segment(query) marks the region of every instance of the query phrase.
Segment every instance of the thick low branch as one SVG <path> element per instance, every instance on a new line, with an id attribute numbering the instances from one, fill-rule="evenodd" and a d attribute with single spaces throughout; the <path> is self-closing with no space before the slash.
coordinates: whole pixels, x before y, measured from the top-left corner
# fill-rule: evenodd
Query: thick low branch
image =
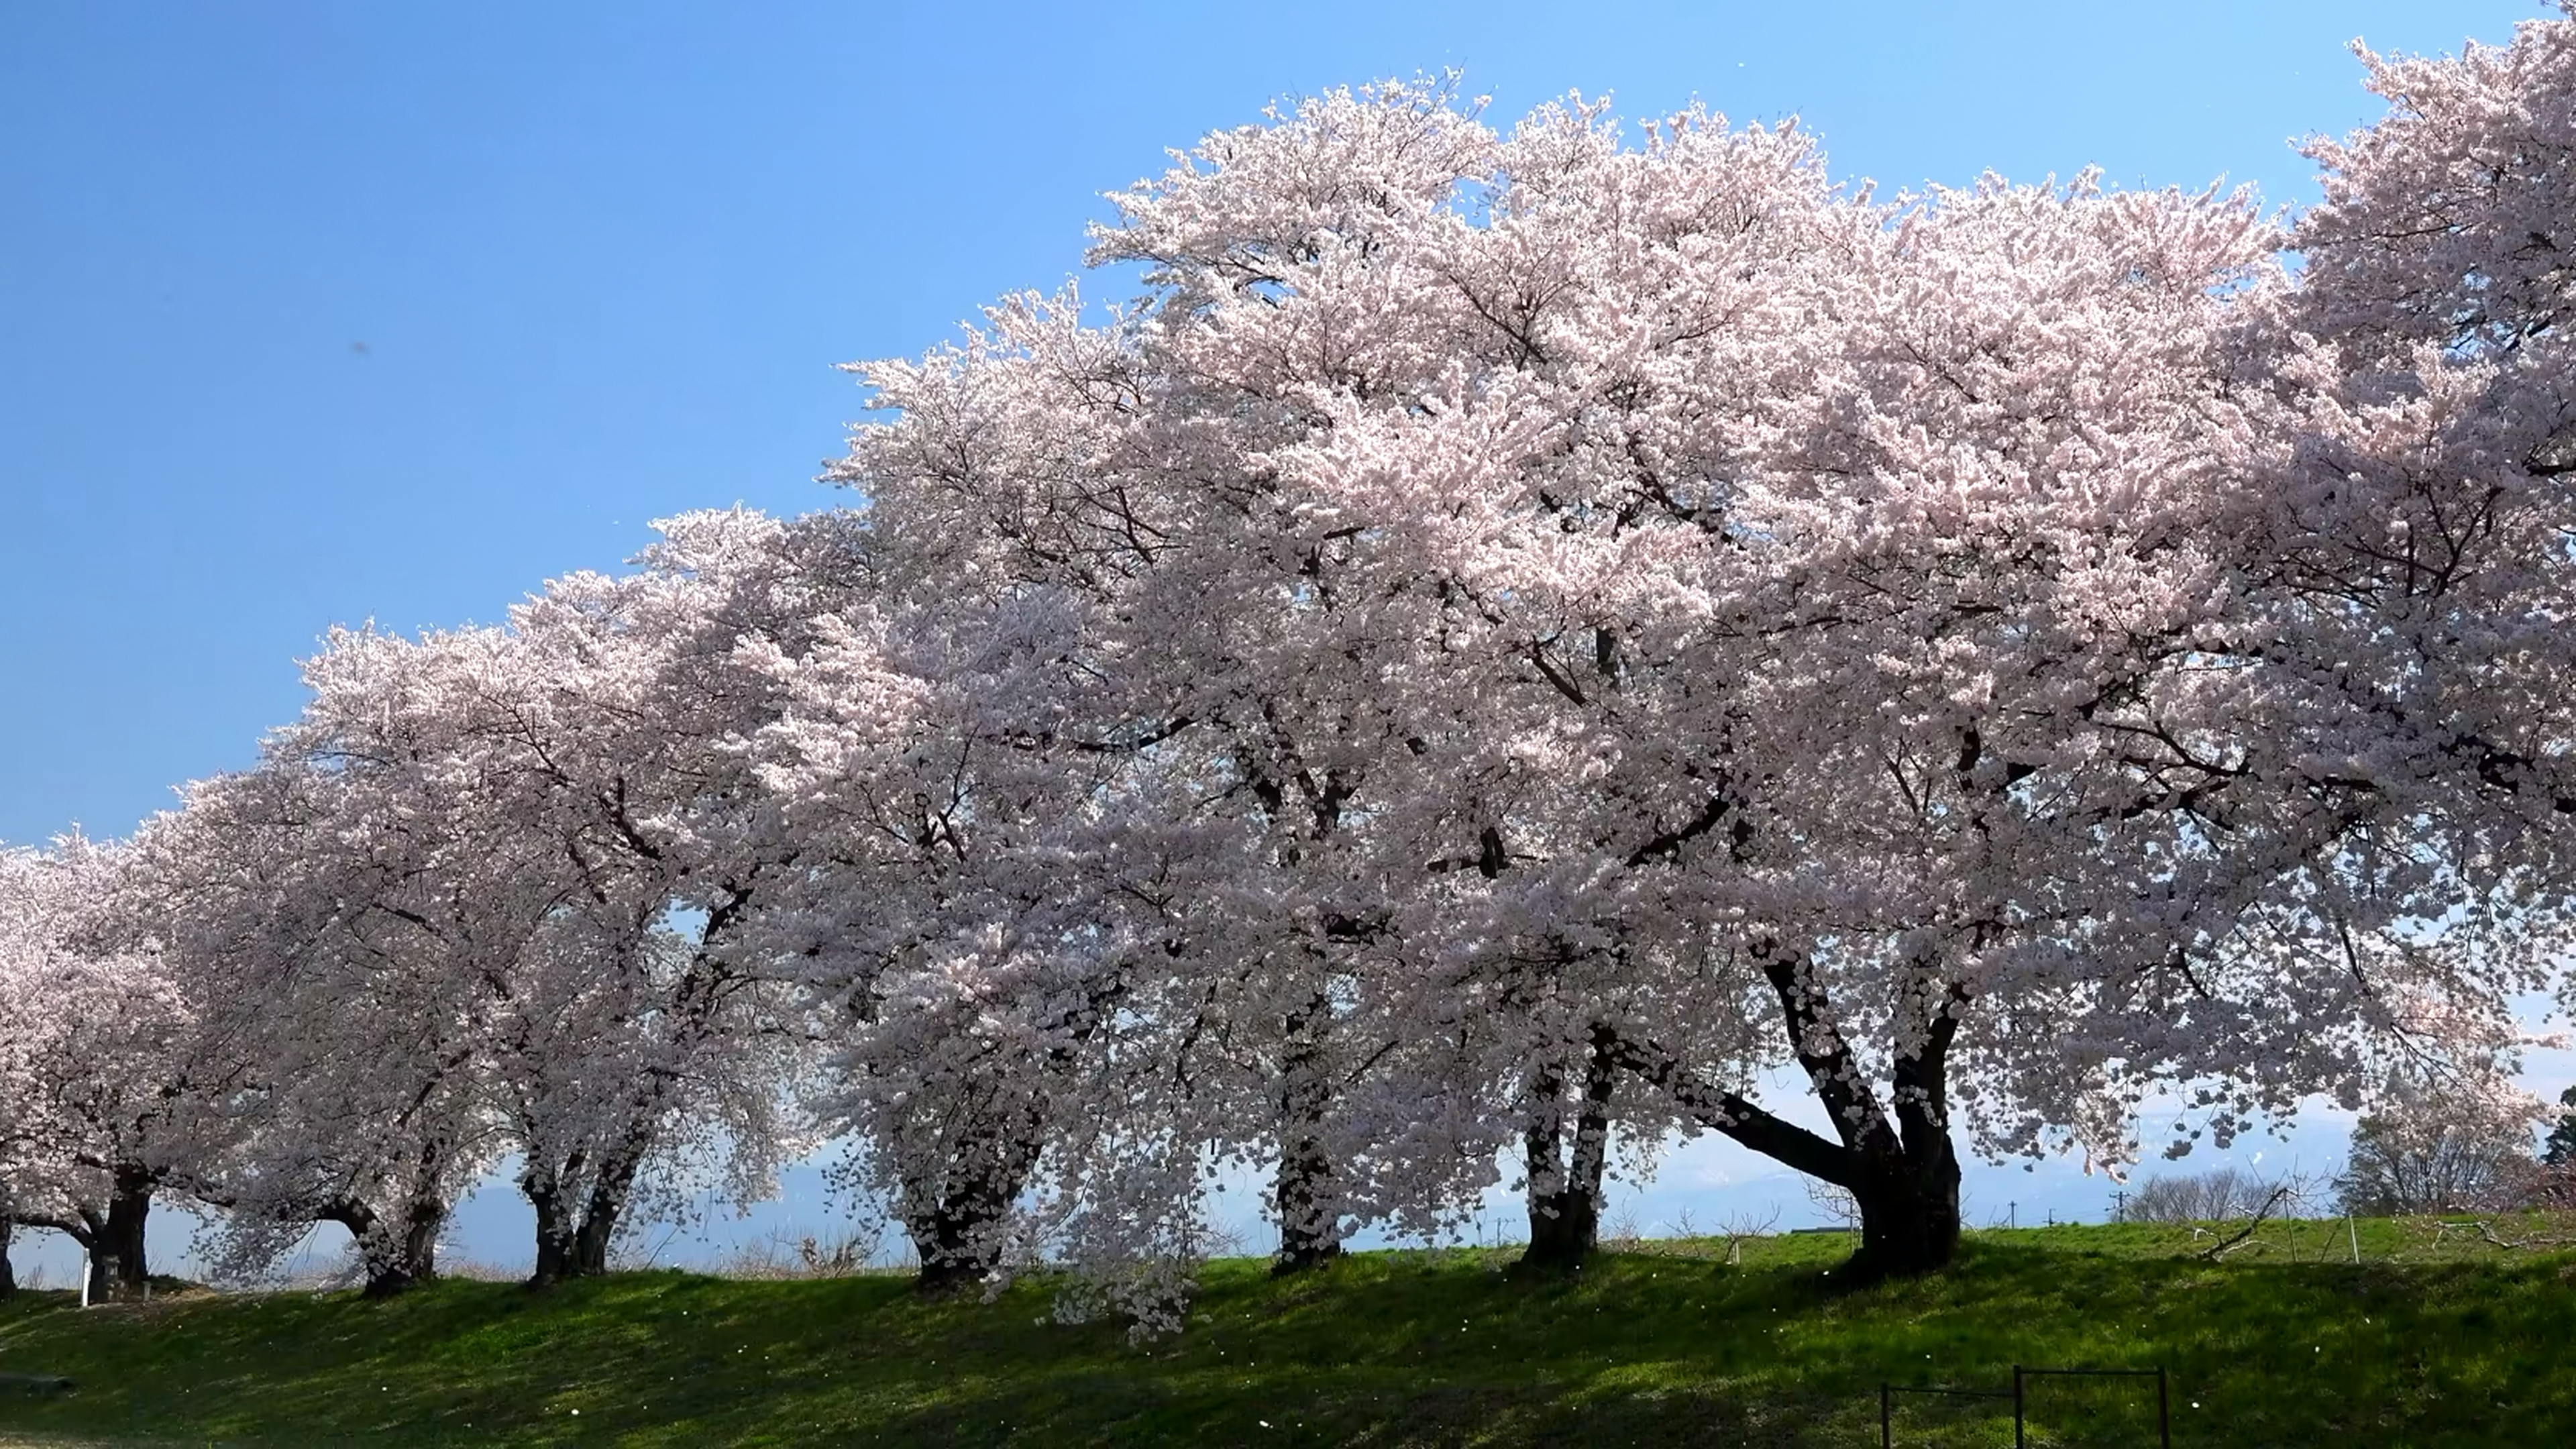
<path id="1" fill-rule="evenodd" d="M 1761 968 L 1781 1003 L 1789 1045 L 1847 1147 L 1857 1151 L 1872 1132 L 1885 1133 L 1887 1120 L 1875 1093 L 1864 1084 L 1859 1068 L 1841 1034 L 1823 1019 L 1810 984 L 1799 979 L 1804 957 L 1771 954 Z"/>
<path id="2" fill-rule="evenodd" d="M 94 1246 L 97 1229 L 78 1220 L 47 1215 L 19 1215 L 15 1220 L 19 1227 L 50 1230 L 60 1232 L 85 1248 Z"/>
<path id="3" fill-rule="evenodd" d="M 1738 1094 L 1705 1082 L 1658 1044 L 1611 1031 L 1608 1039 L 1611 1056 L 1617 1065 L 1657 1088 L 1704 1126 L 1793 1169 L 1848 1189 L 1855 1185 L 1854 1159 L 1842 1146 L 1779 1117 Z"/>

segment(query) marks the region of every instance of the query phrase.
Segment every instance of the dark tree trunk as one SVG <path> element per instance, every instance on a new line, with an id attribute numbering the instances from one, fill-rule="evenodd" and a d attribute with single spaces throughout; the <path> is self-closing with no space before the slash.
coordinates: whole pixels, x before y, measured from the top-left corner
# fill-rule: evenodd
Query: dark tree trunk
<path id="1" fill-rule="evenodd" d="M 573 1276 L 599 1276 L 608 1272 L 610 1250 L 631 1190 L 637 1166 L 630 1158 L 595 1180 L 573 1240 Z"/>
<path id="2" fill-rule="evenodd" d="M 446 1205 L 434 1197 L 421 1197 L 409 1204 L 399 1224 L 386 1220 L 361 1201 L 338 1202 L 320 1215 L 323 1220 L 340 1223 L 350 1231 L 366 1270 L 363 1295 L 374 1300 L 391 1297 L 436 1277 L 436 1243 L 445 1219 Z"/>
<path id="3" fill-rule="evenodd" d="M 106 1297 L 141 1297 L 149 1281 L 146 1231 L 154 1183 L 150 1172 L 130 1165 L 115 1170 L 107 1213 L 98 1224 L 96 1242 L 91 1245 L 93 1301 Z"/>
<path id="4" fill-rule="evenodd" d="M 1273 1272 L 1284 1276 L 1320 1266 L 1340 1258 L 1342 1250 L 1338 1218 L 1330 1202 L 1331 1162 L 1311 1137 L 1294 1137 L 1285 1145 L 1274 1188 L 1274 1204 L 1281 1223 L 1281 1241 Z"/>
<path id="5" fill-rule="evenodd" d="M 5 1212 L 0 1212 L 0 1300 L 14 1295 L 17 1285 L 9 1253 L 14 1237 L 15 1219 Z"/>
<path id="6" fill-rule="evenodd" d="M 1804 961 L 1791 956 L 1769 959 L 1763 968 L 1781 1003 L 1793 1053 L 1837 1130 L 1839 1143 L 1788 1122 L 1739 1095 L 1700 1080 L 1658 1043 L 1609 1033 L 1610 1050 L 1619 1065 L 1661 1089 L 1705 1126 L 1812 1177 L 1851 1191 L 1862 1217 L 1862 1245 L 1845 1269 L 1847 1282 L 1938 1272 L 1953 1260 L 1959 1239 L 1959 1166 L 1949 1137 L 1946 1101 L 1946 1057 L 1968 998 L 1963 987 L 1941 981 L 1927 963 L 1915 981 L 1921 1041 L 1893 1064 L 1893 1114 L 1881 1102 L 1830 1019 Z"/>
<path id="7" fill-rule="evenodd" d="M 1939 983 L 1927 962 L 1919 968 L 1912 986 L 1923 1011 L 1921 1043 L 1895 1060 L 1893 1078 L 1894 1125 L 1827 1012 L 1808 959 L 1781 952 L 1766 962 L 1764 972 L 1779 998 L 1793 1051 L 1843 1139 L 1839 1171 L 1824 1176 L 1852 1193 L 1862 1219 L 1862 1244 L 1844 1271 L 1856 1282 L 1937 1272 L 1953 1261 L 1959 1238 L 1959 1168 L 1946 1123 L 1946 1058 L 1966 996 L 1959 986 Z"/>
<path id="8" fill-rule="evenodd" d="M 1033 1166 L 1035 1154 L 1025 1143 L 994 1143 L 972 1154 L 968 1162 L 953 1165 L 927 1207 L 906 1219 L 920 1265 L 915 1288 L 930 1296 L 978 1285 L 1000 1264 L 1003 1248 L 1001 1229 Z"/>
<path id="9" fill-rule="evenodd" d="M 114 1280 L 100 1251 L 104 1235 L 104 1219 L 96 1209 L 83 1205 L 75 1207 L 71 1217 L 49 1217 L 33 1220 L 32 1224 L 61 1232 L 83 1250 L 85 1263 L 85 1289 L 87 1300 L 92 1303 L 107 1301 L 113 1296 Z"/>
<path id="10" fill-rule="evenodd" d="M 1332 1095 L 1319 1038 L 1329 1018 L 1330 1002 L 1319 995 L 1304 1010 L 1288 1016 L 1285 1034 L 1290 1045 L 1282 1070 L 1280 1157 L 1274 1187 L 1274 1208 L 1279 1218 L 1281 1239 L 1274 1274 L 1294 1274 L 1334 1261 L 1341 1255 L 1342 1228 L 1333 1186 L 1334 1166 L 1321 1133 Z"/>
<path id="11" fill-rule="evenodd" d="M 393 1224 L 386 1224 L 386 1241 L 381 1244 L 382 1261 L 371 1255 L 367 1296 L 382 1299 L 436 1278 L 438 1241 L 447 1221 L 450 1205 L 442 1193 L 442 1180 L 450 1159 L 450 1144 L 441 1133 L 425 1136 L 415 1157 L 397 1235 Z"/>
<path id="12" fill-rule="evenodd" d="M 447 1204 L 435 1196 L 414 1199 L 408 1211 L 397 1267 L 398 1281 L 393 1281 L 380 1293 L 372 1282 L 369 1287 L 370 1296 L 386 1296 L 395 1291 L 434 1279 L 437 1275 L 437 1246 L 447 1218 Z"/>
<path id="13" fill-rule="evenodd" d="M 959 1291 L 981 1282 L 998 1262 L 999 1252 L 990 1240 L 999 1217 L 978 1194 L 968 1192 L 945 1198 L 926 1212 L 912 1216 L 906 1223 L 920 1264 L 914 1287 L 922 1295 L 933 1296 Z"/>
<path id="14" fill-rule="evenodd" d="M 572 1211 L 554 1178 L 531 1169 L 523 1173 L 520 1185 L 535 1214 L 535 1262 L 528 1286 L 542 1288 L 572 1276 L 577 1226 L 572 1220 Z"/>
<path id="15" fill-rule="evenodd" d="M 348 1231 L 365 1273 L 364 1295 L 370 1297 L 389 1296 L 408 1284 L 397 1281 L 398 1267 L 382 1236 L 380 1220 L 368 1203 L 352 1198 L 331 1201 L 315 1212 L 315 1221 L 338 1224 Z"/>
<path id="16" fill-rule="evenodd" d="M 982 1283 L 1002 1262 L 1007 1220 L 1037 1163 L 1044 1128 L 1042 1103 L 1035 1094 L 998 1081 L 970 1077 L 956 1083 L 956 1096 L 948 1097 L 936 1129 L 915 1140 L 922 1144 L 902 1175 L 899 1208 L 919 1264 L 915 1288 L 926 1296 L 950 1293 Z"/>
<path id="17" fill-rule="evenodd" d="M 1570 1149 L 1564 1139 L 1563 1072 L 1552 1066 L 1541 1071 L 1533 1085 L 1531 1115 L 1524 1141 L 1529 1244 L 1519 1263 L 1528 1269 L 1576 1271 L 1597 1247 L 1609 1125 L 1609 1107 L 1618 1069 L 1614 1038 L 1606 1028 L 1595 1028 L 1587 1041 L 1583 1088 Z"/>
<path id="18" fill-rule="evenodd" d="M 1862 1241 L 1846 1271 L 1862 1282 L 1940 1271 L 1954 1259 L 1960 1236 L 1960 1168 L 1946 1133 L 1936 1134 L 1922 1151 L 1880 1133 L 1870 1148 L 1861 1151 L 1850 1188 L 1860 1213 Z"/>
<path id="19" fill-rule="evenodd" d="M 75 1206 L 70 1217 L 47 1216 L 9 1221 L 12 1228 L 21 1223 L 62 1232 L 82 1248 L 87 1258 L 86 1287 L 90 1303 L 142 1297 L 150 1282 L 145 1233 L 156 1179 L 148 1169 L 129 1165 L 112 1172 L 110 1198 L 105 1210 L 85 1204 Z"/>
<path id="20" fill-rule="evenodd" d="M 542 1287 L 573 1278 L 599 1276 L 608 1272 L 609 1252 L 641 1162 L 641 1150 L 624 1152 L 594 1177 L 589 1191 L 577 1199 L 562 1186 L 566 1180 L 577 1180 L 586 1159 L 580 1151 L 573 1153 L 561 1177 L 531 1168 L 523 1172 L 520 1184 L 536 1215 L 536 1261 L 529 1286 Z M 650 1141 L 640 1130 L 630 1134 L 630 1140 Z"/>

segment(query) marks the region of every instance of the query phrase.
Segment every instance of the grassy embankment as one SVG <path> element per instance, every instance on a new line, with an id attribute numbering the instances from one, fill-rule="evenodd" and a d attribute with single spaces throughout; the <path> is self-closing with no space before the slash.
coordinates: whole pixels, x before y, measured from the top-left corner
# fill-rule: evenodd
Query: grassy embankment
<path id="1" fill-rule="evenodd" d="M 1829 1236 L 1750 1239 L 1730 1266 L 1711 1243 L 1673 1243 L 1606 1257 L 1575 1280 L 1523 1281 L 1500 1271 L 1509 1254 L 1469 1251 L 1363 1254 L 1320 1275 L 1282 1283 L 1250 1261 L 1213 1264 L 1184 1335 L 1135 1347 L 1118 1324 L 1055 1324 L 1048 1287 L 1026 1282 L 992 1302 L 919 1303 L 896 1277 L 741 1282 L 667 1272 L 625 1275 L 536 1294 L 508 1285 L 451 1281 L 386 1304 L 335 1294 L 200 1295 L 80 1312 L 52 1293 L 0 1304 L 0 1374 L 67 1375 L 72 1393 L 42 1396 L 0 1388 L 0 1442 L 215 1443 L 1108 1443 L 1875 1444 L 1880 1381 L 2003 1388 L 2013 1364 L 2169 1368 L 2177 1445 L 2576 1444 L 2576 1251 L 2496 1244 L 2411 1223 L 2362 1223 L 2358 1267 L 2339 1223 L 2274 1225 L 2222 1264 L 2198 1261 L 2187 1229 L 2088 1227 L 1974 1233 L 1954 1273 L 1844 1293 L 1826 1271 L 1848 1244 Z M 2034 1442 L 2153 1443 L 2151 1385 L 2050 1383 L 2034 1414 Z M 1995 1401 L 1919 1399 L 1899 1408 L 1900 1443 L 2009 1444 L 2009 1411 Z M 2502 1238 L 2576 1238 L 2576 1224 L 2498 1224 Z"/>

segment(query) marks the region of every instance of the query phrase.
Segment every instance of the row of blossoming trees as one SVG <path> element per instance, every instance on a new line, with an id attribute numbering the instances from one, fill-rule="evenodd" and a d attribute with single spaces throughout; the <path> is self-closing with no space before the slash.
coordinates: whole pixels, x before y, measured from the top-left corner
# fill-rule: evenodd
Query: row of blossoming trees
<path id="1" fill-rule="evenodd" d="M 1592 1246 L 1608 1142 L 1716 1132 L 1856 1198 L 1863 1274 L 1935 1269 L 1958 1240 L 1958 1148 L 2132 1160 L 2142 1098 L 2178 1093 L 2217 1140 L 2318 1091 L 2358 1101 L 2400 1056 L 2477 1063 L 2514 1040 L 2513 998 L 2551 985 L 2575 826 L 2576 373 L 2559 313 L 2576 295 L 2576 35 L 2555 20 L 2450 61 L 2369 62 L 2390 117 L 2316 156 L 2328 196 L 2285 235 L 2245 196 L 2004 185 L 1884 200 L 1833 184 L 1805 134 L 1685 112 L 1626 147 L 1600 109 L 1552 105 L 1499 134 L 1439 84 L 1329 95 L 1205 143 L 1119 200 L 1093 258 L 1142 272 L 1141 304 L 1091 322 L 1073 295 L 1012 299 L 957 348 L 863 369 L 882 414 L 832 472 L 864 505 L 787 523 L 738 511 L 674 519 L 631 574 L 557 579 L 495 629 L 334 635 L 306 670 L 312 701 L 249 771 L 201 782 L 127 843 L 64 842 L 0 862 L 0 1218 L 77 1237 L 108 1277 L 140 1281 L 148 1206 L 170 1195 L 219 1210 L 230 1267 L 252 1269 L 323 1221 L 345 1225 L 379 1291 L 424 1277 L 458 1194 L 505 1163 L 535 1211 L 537 1279 L 601 1272 L 620 1227 L 709 1188 L 746 1201 L 786 1162 L 840 1137 L 942 1284 L 1043 1254 L 1153 1302 L 1202 1247 L 1212 1184 L 1249 1170 L 1268 1186 L 1282 1268 L 1326 1260 L 1358 1225 L 1437 1232 L 1507 1172 L 1526 1186 L 1532 1258 L 1566 1263 Z"/>

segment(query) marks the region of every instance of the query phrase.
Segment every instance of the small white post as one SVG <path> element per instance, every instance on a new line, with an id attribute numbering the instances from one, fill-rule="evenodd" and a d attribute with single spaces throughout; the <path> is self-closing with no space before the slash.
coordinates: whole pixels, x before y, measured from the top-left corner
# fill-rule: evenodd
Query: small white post
<path id="1" fill-rule="evenodd" d="M 85 1310 L 91 1306 L 91 1263 L 89 1250 L 84 1249 L 81 1262 L 80 1279 L 80 1307 Z"/>
<path id="2" fill-rule="evenodd" d="M 2357 1265 L 2361 1260 L 2358 1248 L 2357 1233 L 2352 1215 L 2348 1211 L 2347 1216 L 2348 1237 L 2350 1244 L 2352 1262 Z"/>

